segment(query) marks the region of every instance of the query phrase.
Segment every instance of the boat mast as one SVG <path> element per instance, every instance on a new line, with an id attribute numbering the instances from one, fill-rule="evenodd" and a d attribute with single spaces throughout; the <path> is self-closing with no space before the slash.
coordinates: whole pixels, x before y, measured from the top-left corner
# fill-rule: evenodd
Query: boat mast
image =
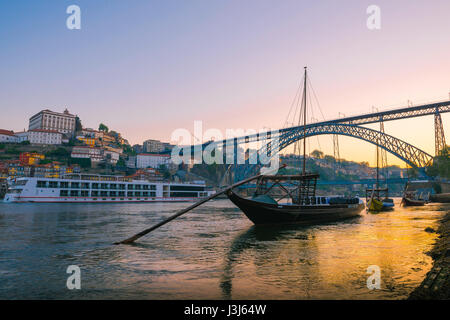
<path id="1" fill-rule="evenodd" d="M 304 135 L 303 142 L 303 175 L 307 174 L 306 173 L 306 121 L 307 95 L 306 87 L 307 85 L 307 68 L 305 65 L 304 70 L 304 85 L 303 98 L 304 106 L 303 104 L 304 112 L 304 116 L 303 114 L 304 119 L 303 128 L 303 137 Z"/>

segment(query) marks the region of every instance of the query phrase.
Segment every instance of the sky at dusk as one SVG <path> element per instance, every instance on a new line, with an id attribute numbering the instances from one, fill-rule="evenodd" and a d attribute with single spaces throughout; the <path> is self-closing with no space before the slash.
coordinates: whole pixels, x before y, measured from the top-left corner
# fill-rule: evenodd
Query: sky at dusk
<path id="1" fill-rule="evenodd" d="M 80 117 L 85 127 L 97 128 L 100 121 L 119 132 L 133 144 L 149 139 L 170 140 L 171 133 L 178 128 L 193 130 L 194 120 L 202 120 L 204 129 L 244 129 L 279 128 L 283 126 L 303 74 L 303 67 L 307 65 L 312 85 L 326 119 L 371 112 L 373 105 L 381 110 L 406 106 L 409 99 L 414 105 L 437 100 L 448 100 L 450 92 L 450 1 L 378 1 L 227 0 L 187 0 L 123 1 L 113 0 L 53 1 L 20 0 L 0 2 L 0 128 L 18 131 L 28 127 L 28 118 L 44 108 L 62 112 L 66 108 Z M 434 122 L 433 116 L 385 123 L 386 132 L 434 155 Z M 375 162 L 375 147 L 357 139 L 340 137 L 341 157 L 358 161 Z M 73 3 L 81 7 L 81 30 L 69 30 L 66 26 L 66 8 Z M 366 27 L 367 7 L 373 3 L 381 8 L 381 30 L 370 30 Z M 309 152 L 320 147 L 325 153 L 332 154 L 332 139 L 328 136 L 309 139 Z M 450 140 L 450 114 L 442 114 L 446 136 Z M 400 160 L 389 156 L 389 163 L 403 165 Z M 315 117 L 322 121 L 321 113 L 316 110 Z"/>

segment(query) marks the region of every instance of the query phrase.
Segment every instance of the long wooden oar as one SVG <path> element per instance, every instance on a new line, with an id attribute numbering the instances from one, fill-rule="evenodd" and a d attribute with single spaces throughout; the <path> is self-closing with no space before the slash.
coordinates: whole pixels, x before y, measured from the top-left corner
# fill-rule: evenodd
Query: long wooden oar
<path id="1" fill-rule="evenodd" d="M 117 242 L 113 244 L 131 244 L 131 243 L 152 231 L 160 227 L 174 219 L 201 205 L 202 204 L 223 194 L 231 189 L 249 182 L 258 178 L 263 174 L 260 174 L 244 180 L 243 180 L 212 195 L 204 199 L 199 201 L 188 207 L 180 211 L 161 222 L 125 240 Z"/>

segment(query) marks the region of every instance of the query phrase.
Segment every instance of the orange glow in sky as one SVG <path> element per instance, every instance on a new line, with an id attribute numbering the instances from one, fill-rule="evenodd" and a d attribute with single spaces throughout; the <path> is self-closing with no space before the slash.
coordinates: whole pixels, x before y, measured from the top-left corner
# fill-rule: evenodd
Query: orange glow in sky
<path id="1" fill-rule="evenodd" d="M 80 117 L 85 127 L 97 128 L 100 122 L 119 132 L 133 144 L 149 139 L 170 140 L 171 133 L 178 128 L 193 130 L 194 120 L 202 120 L 205 129 L 250 128 L 279 128 L 283 125 L 303 73 L 303 66 L 308 65 L 310 78 L 326 119 L 338 118 L 340 112 L 348 116 L 370 112 L 373 106 L 382 109 L 405 107 L 410 100 L 415 105 L 430 101 L 450 99 L 450 40 L 449 1 L 376 1 L 381 10 L 381 30 L 369 30 L 366 25 L 368 1 L 306 1 L 288 0 L 280 2 L 266 1 L 188 1 L 184 2 L 136 1 L 131 5 L 122 1 L 83 1 L 78 1 L 83 17 L 81 30 L 68 30 L 65 25 L 67 3 L 31 3 L 1 2 L 0 35 L 3 44 L 0 53 L 0 95 L 1 107 L 0 128 L 17 131 L 27 128 L 29 117 L 45 108 L 61 112 L 66 108 Z M 433 116 L 385 123 L 386 132 L 434 155 L 434 137 Z M 350 160 L 375 162 L 375 147 L 357 139 L 342 137 L 340 141 L 340 156 Z M 332 137 L 309 138 L 309 150 L 320 149 L 327 154 L 332 154 Z M 442 114 L 445 132 L 450 140 L 450 114 Z M 402 161 L 390 156 L 389 163 L 405 166 Z M 322 121 L 319 110 L 313 116 Z"/>

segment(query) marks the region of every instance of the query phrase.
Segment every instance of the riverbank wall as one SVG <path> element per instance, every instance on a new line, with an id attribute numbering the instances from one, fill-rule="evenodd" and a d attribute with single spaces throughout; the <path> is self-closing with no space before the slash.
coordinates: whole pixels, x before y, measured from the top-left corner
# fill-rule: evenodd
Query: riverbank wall
<path id="1" fill-rule="evenodd" d="M 408 299 L 411 300 L 450 300 L 450 208 L 449 206 L 447 212 L 440 222 L 440 225 L 437 231 L 439 235 L 433 248 L 429 253 L 433 260 L 433 265 L 431 270 L 427 274 L 424 280 L 410 295 Z"/>

